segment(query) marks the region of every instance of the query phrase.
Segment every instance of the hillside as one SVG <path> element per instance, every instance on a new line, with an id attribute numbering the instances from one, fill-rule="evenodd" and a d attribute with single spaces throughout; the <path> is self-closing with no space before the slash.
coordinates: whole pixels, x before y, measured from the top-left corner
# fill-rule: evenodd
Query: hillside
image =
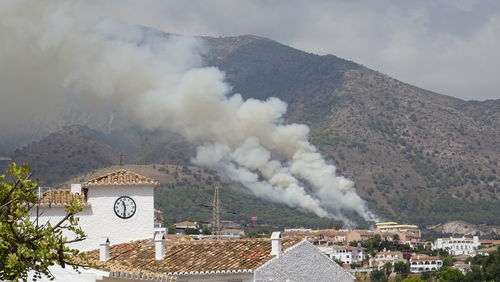
<path id="1" fill-rule="evenodd" d="M 468 102 L 424 90 L 398 81 L 380 73 L 334 56 L 319 56 L 302 52 L 267 39 L 250 36 L 208 39 L 213 49 L 207 56 L 207 61 L 226 71 L 229 82 L 246 98 L 253 97 L 263 99 L 274 95 L 289 103 L 288 121 L 310 124 L 312 141 L 337 167 L 339 173 L 355 180 L 359 192 L 381 216 L 424 224 L 454 219 L 467 219 L 475 222 L 500 224 L 500 220 L 494 215 L 500 212 L 499 176 L 500 144 L 500 101 Z"/>
<path id="2" fill-rule="evenodd" d="M 15 151 L 12 156 L 13 161 L 20 164 L 27 163 L 31 165 L 33 177 L 40 177 L 40 185 L 44 186 L 63 181 L 69 177 L 91 169 L 107 166 L 116 163 L 119 153 L 110 146 L 95 139 L 95 137 L 98 133 L 83 126 L 71 126 L 54 133 L 38 141 L 34 142 Z"/>
<path id="3" fill-rule="evenodd" d="M 384 218 L 426 225 L 464 219 L 470 223 L 500 225 L 500 175 L 500 100 L 479 102 L 462 100 L 435 93 L 409 85 L 355 63 L 331 55 L 320 56 L 303 52 L 267 39 L 254 36 L 239 36 L 219 38 L 203 38 L 210 48 L 205 55 L 206 65 L 214 65 L 226 72 L 228 82 L 246 98 L 264 99 L 274 96 L 286 101 L 289 105 L 286 121 L 305 123 L 311 127 L 311 140 L 337 168 L 338 173 L 354 180 L 359 193 L 376 213 Z M 110 132 L 94 131 L 90 134 L 71 135 L 67 130 L 60 131 L 17 151 L 11 155 L 16 161 L 27 161 L 33 164 L 35 171 L 49 183 L 57 183 L 73 175 L 117 163 L 120 151 L 127 154 L 127 163 L 158 163 L 188 165 L 193 148 L 178 136 L 145 131 L 134 127 L 122 127 L 127 122 L 116 120 L 121 127 Z M 178 200 L 190 198 L 191 191 L 181 185 L 172 188 Z M 252 201 L 241 196 L 244 201 Z"/>

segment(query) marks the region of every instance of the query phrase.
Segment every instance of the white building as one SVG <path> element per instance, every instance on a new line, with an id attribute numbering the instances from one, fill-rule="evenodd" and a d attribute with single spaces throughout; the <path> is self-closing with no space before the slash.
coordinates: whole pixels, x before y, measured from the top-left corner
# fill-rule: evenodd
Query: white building
<path id="1" fill-rule="evenodd" d="M 84 207 L 83 211 L 77 214 L 79 218 L 79 225 L 85 233 L 87 237 L 85 241 L 73 243 L 71 247 L 84 251 L 98 248 L 100 243 L 107 238 L 115 244 L 137 240 L 151 238 L 154 234 L 154 190 L 159 184 L 156 180 L 125 170 L 118 170 L 89 180 L 82 184 L 71 184 L 71 190 L 49 190 L 43 193 L 39 206 L 32 209 L 32 218 L 39 214 L 38 221 L 40 225 L 48 221 L 54 224 L 66 215 L 64 208 L 68 202 L 77 199 L 81 201 Z"/>
<path id="2" fill-rule="evenodd" d="M 435 257 L 424 255 L 417 255 L 411 258 L 410 259 L 410 271 L 413 273 L 417 273 L 431 271 L 435 271 L 439 270 L 442 266 L 443 262 L 442 261 L 439 257 Z"/>
<path id="3" fill-rule="evenodd" d="M 222 229 L 221 232 L 222 237 L 230 239 L 237 239 L 241 238 L 245 234 L 243 230 L 239 229 Z"/>
<path id="4" fill-rule="evenodd" d="M 449 254 L 453 256 L 458 255 L 474 255 L 477 249 L 479 248 L 480 244 L 478 236 L 474 236 L 473 238 L 468 238 L 464 237 L 460 238 L 452 238 L 454 237 L 446 238 L 441 238 L 437 239 L 433 246 L 433 249 L 442 249 L 447 250 Z"/>
<path id="5" fill-rule="evenodd" d="M 399 251 L 386 251 L 384 248 L 384 251 L 376 253 L 374 257 L 370 258 L 369 262 L 369 266 L 375 268 L 379 269 L 383 268 L 386 263 L 389 263 L 393 265 L 398 262 L 406 262 L 406 261 L 403 257 L 403 253 Z"/>
<path id="6" fill-rule="evenodd" d="M 345 264 L 360 263 L 367 258 L 365 249 L 361 247 L 345 246 L 331 245 L 333 246 L 319 246 L 318 248 L 332 259 L 339 261 Z"/>

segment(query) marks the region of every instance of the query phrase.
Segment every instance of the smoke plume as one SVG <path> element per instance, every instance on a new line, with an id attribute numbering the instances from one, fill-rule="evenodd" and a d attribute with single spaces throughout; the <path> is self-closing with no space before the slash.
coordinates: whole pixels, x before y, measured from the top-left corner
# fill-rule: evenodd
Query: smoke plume
<path id="1" fill-rule="evenodd" d="M 282 123 L 288 105 L 276 98 L 261 101 L 253 99 L 243 100 L 240 94 L 231 94 L 231 88 L 224 80 L 224 73 L 214 67 L 202 67 L 203 43 L 195 38 L 162 34 L 145 28 L 129 25 L 93 15 L 98 7 L 93 7 L 84 1 L 18 1 L 0 1 L 0 34 L 2 38 L 0 49 L 0 78 L 2 98 L 0 126 L 46 113 L 51 114 L 64 105 L 68 97 L 78 96 L 83 103 L 97 107 L 117 106 L 133 121 L 149 129 L 162 129 L 177 132 L 198 146 L 194 163 L 215 169 L 224 177 L 242 184 L 258 197 L 314 213 L 320 216 L 341 219 L 348 223 L 342 212 L 353 211 L 368 220 L 373 218 L 356 192 L 352 181 L 335 174 L 335 167 L 325 161 L 308 139 L 309 128 L 304 125 Z"/>

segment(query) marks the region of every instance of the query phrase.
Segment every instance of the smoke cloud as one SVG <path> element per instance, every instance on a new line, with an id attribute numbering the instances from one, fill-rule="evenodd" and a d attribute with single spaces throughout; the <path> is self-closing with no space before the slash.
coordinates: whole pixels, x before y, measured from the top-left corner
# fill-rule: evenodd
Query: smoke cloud
<path id="1" fill-rule="evenodd" d="M 177 132 L 198 146 L 194 163 L 215 169 L 226 178 L 241 183 L 258 197 L 314 213 L 320 216 L 340 219 L 349 224 L 342 211 L 353 211 L 369 221 L 373 218 L 362 199 L 356 194 L 353 182 L 335 174 L 335 167 L 324 160 L 308 139 L 309 128 L 304 125 L 282 123 L 288 105 L 276 98 L 261 101 L 253 99 L 245 100 L 238 94 L 231 94 L 231 88 L 224 80 L 224 73 L 214 67 L 202 67 L 203 42 L 191 37 L 174 36 L 93 16 L 95 7 L 90 6 L 84 1 L 20 1 L 0 1 L 0 32 L 2 39 L 0 50 L 0 82 L 2 86 L 1 125 L 7 125 L 17 119 L 30 118 L 38 114 L 56 112 L 69 97 L 77 96 L 85 103 L 94 107 L 117 106 L 133 121 L 149 129 L 162 129 Z"/>

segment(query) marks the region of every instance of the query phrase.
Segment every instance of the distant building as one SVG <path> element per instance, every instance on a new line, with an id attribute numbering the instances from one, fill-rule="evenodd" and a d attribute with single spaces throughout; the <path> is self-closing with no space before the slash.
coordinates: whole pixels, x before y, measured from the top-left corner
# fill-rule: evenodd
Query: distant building
<path id="1" fill-rule="evenodd" d="M 374 257 L 369 259 L 369 266 L 374 268 L 381 269 L 386 263 L 390 263 L 393 265 L 397 262 L 406 262 L 406 261 L 403 257 L 403 253 L 399 251 L 388 251 L 384 250 L 384 251 L 376 253 Z"/>
<path id="2" fill-rule="evenodd" d="M 480 240 L 481 246 L 496 246 L 500 245 L 500 240 Z"/>
<path id="3" fill-rule="evenodd" d="M 453 256 L 460 255 L 474 255 L 477 249 L 479 248 L 480 244 L 478 236 L 474 236 L 473 238 L 468 238 L 464 237 L 460 238 L 452 238 L 454 237 L 446 238 L 438 238 L 434 244 L 432 249 L 442 249 L 447 250 L 449 254 Z"/>
<path id="4" fill-rule="evenodd" d="M 361 247 L 345 246 L 338 246 L 334 245 L 328 248 L 319 248 L 326 254 L 328 254 L 324 251 L 330 252 L 329 253 L 330 258 L 340 261 L 345 264 L 362 263 L 367 257 L 366 253 L 366 249 Z"/>
<path id="5" fill-rule="evenodd" d="M 221 220 L 221 228 L 224 229 L 240 229 L 241 227 L 241 225 L 233 221 L 229 220 Z"/>
<path id="6" fill-rule="evenodd" d="M 395 222 L 378 222 L 380 223 L 376 223 L 376 229 L 381 232 L 404 232 L 412 235 L 419 238 L 421 237 L 421 230 L 415 225 L 399 224 Z"/>
<path id="7" fill-rule="evenodd" d="M 245 234 L 243 230 L 239 229 L 224 229 L 220 232 L 222 233 L 222 237 L 225 238 L 237 239 L 244 235 Z"/>
<path id="8" fill-rule="evenodd" d="M 443 262 L 442 261 L 439 257 L 428 256 L 426 255 L 419 254 L 412 256 L 410 259 L 410 271 L 413 273 L 417 273 L 429 271 L 435 271 L 439 270 L 442 266 Z"/>
<path id="9" fill-rule="evenodd" d="M 198 227 L 197 222 L 184 221 L 182 222 L 174 223 L 174 227 L 176 228 L 176 233 L 181 234 L 186 234 L 186 229 L 198 229 Z"/>
<path id="10" fill-rule="evenodd" d="M 470 264 L 468 263 L 460 262 L 456 262 L 455 264 L 454 262 L 453 268 L 460 270 L 464 275 L 467 274 L 468 271 L 470 271 Z"/>
<path id="11" fill-rule="evenodd" d="M 349 244 L 350 242 L 357 241 L 364 241 L 368 240 L 378 234 L 371 230 L 364 230 L 360 229 L 362 230 L 348 230 L 347 234 L 346 232 L 346 237 L 345 244 Z"/>
<path id="12" fill-rule="evenodd" d="M 476 252 L 477 255 L 489 256 L 490 253 L 496 251 L 497 249 L 497 247 L 492 247 L 488 248 L 478 249 Z"/>
<path id="13" fill-rule="evenodd" d="M 312 233 L 312 229 L 308 228 L 285 228 L 284 231 L 285 233 L 290 232 L 305 232 Z"/>

